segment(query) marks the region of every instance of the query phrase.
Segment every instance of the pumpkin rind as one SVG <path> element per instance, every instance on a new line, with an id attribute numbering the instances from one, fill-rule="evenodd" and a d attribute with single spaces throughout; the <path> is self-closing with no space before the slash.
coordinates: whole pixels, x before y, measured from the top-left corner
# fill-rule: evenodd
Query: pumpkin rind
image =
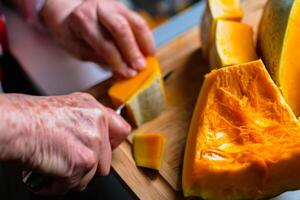
<path id="1" fill-rule="evenodd" d="M 285 102 L 278 89 L 270 77 L 261 60 L 214 70 L 206 76 L 194 112 L 186 145 L 183 169 L 183 191 L 185 196 L 195 196 L 212 200 L 226 200 L 259 199 L 274 196 L 286 191 L 300 189 L 300 173 L 296 172 L 300 167 L 300 131 L 298 122 L 291 109 Z"/>
<path id="2" fill-rule="evenodd" d="M 291 107 L 295 114 L 298 116 L 300 115 L 300 91 L 298 88 L 298 79 L 300 76 L 300 63 L 297 61 L 300 56 L 300 52 L 298 49 L 300 42 L 300 27 L 299 23 L 300 15 L 300 0 L 270 0 L 266 5 L 260 24 L 258 36 L 258 50 L 273 79 L 280 88 L 283 95 L 287 102 Z"/>

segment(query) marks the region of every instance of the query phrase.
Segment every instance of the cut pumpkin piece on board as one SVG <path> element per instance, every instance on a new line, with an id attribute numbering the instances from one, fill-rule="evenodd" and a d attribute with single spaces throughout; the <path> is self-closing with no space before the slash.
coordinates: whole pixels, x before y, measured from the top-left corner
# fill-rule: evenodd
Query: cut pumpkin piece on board
<path id="1" fill-rule="evenodd" d="M 284 97 L 296 115 L 296 116 L 300 116 L 300 92 L 299 88 L 300 66 L 299 60 L 300 56 L 299 46 L 300 42 L 300 0 L 270 0 L 266 5 L 260 24 L 258 38 L 258 50 L 275 83 L 279 86 Z"/>
<path id="2" fill-rule="evenodd" d="M 149 168 L 159 170 L 161 166 L 162 162 L 164 149 L 165 139 L 163 135 L 159 133 L 144 133 L 140 134 L 136 134 L 133 138 L 133 146 L 134 158 L 137 166 Z"/>
<path id="3" fill-rule="evenodd" d="M 164 110 L 166 106 L 164 89 L 163 82 L 158 61 L 155 57 L 147 57 L 146 60 L 147 64 L 146 68 L 142 71 L 136 76 L 132 78 L 121 80 L 113 84 L 108 93 L 113 103 L 116 108 L 124 104 L 126 105 L 126 109 L 129 120 L 137 126 L 139 126 L 146 122 L 151 120 L 159 115 Z"/>
<path id="4" fill-rule="evenodd" d="M 240 21 L 242 18 L 243 14 L 240 2 L 239 0 L 207 0 L 206 3 L 206 8 L 202 19 L 201 26 L 201 37 L 202 49 L 203 55 L 206 60 L 208 60 L 209 52 L 214 39 L 215 29 L 217 21 L 221 19 L 225 20 Z"/>
<path id="5" fill-rule="evenodd" d="M 248 63 L 221 68 L 206 75 L 194 112 L 186 145 L 183 170 L 183 190 L 185 196 L 195 196 L 211 200 L 227 200 L 258 199 L 275 196 L 285 191 L 300 189 L 300 131 L 298 121 L 290 108 L 283 99 L 279 90 L 270 77 L 262 62 L 259 60 Z"/>
<path id="6" fill-rule="evenodd" d="M 213 42 L 212 47 L 210 50 L 209 59 L 209 63 L 211 68 L 219 68 L 225 66 L 253 61 L 257 59 L 257 57 L 254 45 L 252 27 L 246 24 L 238 22 L 223 20 L 218 20 L 216 24 L 215 38 Z"/>

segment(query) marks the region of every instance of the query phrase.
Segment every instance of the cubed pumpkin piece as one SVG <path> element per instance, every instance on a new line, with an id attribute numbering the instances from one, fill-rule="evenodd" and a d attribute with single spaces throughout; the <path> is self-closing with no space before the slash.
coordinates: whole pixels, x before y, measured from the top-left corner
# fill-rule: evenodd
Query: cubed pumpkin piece
<path id="1" fill-rule="evenodd" d="M 137 166 L 149 168 L 159 170 L 162 162 L 164 149 L 165 139 L 163 135 L 158 133 L 144 133 L 142 134 L 136 134 L 133 138 L 133 146 L 134 158 Z"/>
<path id="2" fill-rule="evenodd" d="M 219 68 L 225 66 L 253 61 L 257 59 L 257 57 L 254 45 L 252 27 L 246 24 L 238 22 L 223 20 L 218 20 L 216 24 L 215 38 L 213 42 L 212 48 L 210 49 L 209 62 L 211 68 Z"/>
<path id="3" fill-rule="evenodd" d="M 207 0 L 206 9 L 203 16 L 201 26 L 201 35 L 202 49 L 203 55 L 205 59 L 208 59 L 210 49 L 214 39 L 215 30 L 217 21 L 221 19 L 228 20 L 236 21 L 240 21 L 242 18 L 243 14 L 241 6 L 239 0 Z"/>
<path id="4" fill-rule="evenodd" d="M 142 71 L 136 76 L 132 78 L 121 80 L 113 84 L 113 86 L 109 89 L 108 93 L 113 103 L 116 108 L 124 103 L 126 105 L 126 109 L 129 120 L 133 122 L 137 126 L 139 126 L 146 122 L 151 120 L 159 115 L 166 107 L 164 87 L 159 65 L 158 60 L 154 57 L 146 57 L 147 64 L 146 68 Z"/>

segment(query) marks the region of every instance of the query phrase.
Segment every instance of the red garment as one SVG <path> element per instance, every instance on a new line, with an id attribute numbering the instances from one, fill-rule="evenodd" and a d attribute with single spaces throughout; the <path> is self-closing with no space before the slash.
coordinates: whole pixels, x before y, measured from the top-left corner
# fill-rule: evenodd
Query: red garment
<path id="1" fill-rule="evenodd" d="M 1 14 L 0 17 L 0 57 L 1 57 L 6 53 L 7 53 L 9 49 L 8 48 L 8 43 L 6 27 L 6 23 L 5 18 L 3 14 Z M 3 73 L 0 65 L 0 80 L 2 79 Z"/>

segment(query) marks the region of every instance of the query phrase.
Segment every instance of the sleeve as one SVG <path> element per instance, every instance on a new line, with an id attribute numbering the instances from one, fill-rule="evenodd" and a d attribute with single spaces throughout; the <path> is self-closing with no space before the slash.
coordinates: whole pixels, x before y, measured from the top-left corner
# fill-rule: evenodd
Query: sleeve
<path id="1" fill-rule="evenodd" d="M 44 5 L 46 0 L 12 0 L 12 4 L 21 12 L 27 22 L 34 25 L 39 24 L 39 13 L 42 9 Z"/>
<path id="2" fill-rule="evenodd" d="M 38 18 L 39 13 L 43 7 L 45 3 L 45 0 L 22 0 L 23 2 L 23 8 L 21 8 L 23 12 L 23 14 L 27 22 L 31 24 L 37 24 L 39 21 L 39 16 Z"/>

